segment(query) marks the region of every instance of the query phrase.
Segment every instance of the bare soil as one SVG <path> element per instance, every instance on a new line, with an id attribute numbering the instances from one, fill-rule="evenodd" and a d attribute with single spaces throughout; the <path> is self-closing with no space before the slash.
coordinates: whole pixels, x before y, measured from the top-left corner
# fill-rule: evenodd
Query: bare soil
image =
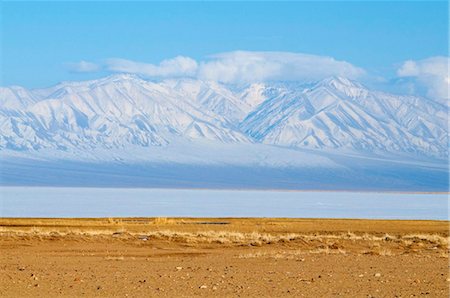
<path id="1" fill-rule="evenodd" d="M 148 218 L 72 219 L 22 219 L 0 218 L 0 297 L 151 297 L 155 296 L 176 297 L 208 296 L 221 297 L 336 297 L 449 297 L 449 266 L 448 251 L 449 221 L 389 221 L 367 220 L 293 219 L 232 219 Z"/>

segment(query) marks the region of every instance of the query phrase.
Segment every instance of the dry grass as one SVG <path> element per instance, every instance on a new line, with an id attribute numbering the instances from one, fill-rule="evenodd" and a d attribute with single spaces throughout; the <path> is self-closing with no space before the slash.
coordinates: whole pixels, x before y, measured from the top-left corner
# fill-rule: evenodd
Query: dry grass
<path id="1" fill-rule="evenodd" d="M 390 256 L 421 251 L 435 251 L 443 257 L 448 257 L 449 236 L 448 238 L 448 222 L 414 221 L 325 220 L 299 219 L 217 219 L 205 218 L 199 219 L 158 217 L 160 218 L 114 218 L 92 219 L 10 219 L 0 218 L 0 237 L 4 238 L 50 240 L 67 239 L 91 241 L 102 238 L 120 241 L 136 241 L 141 244 L 162 241 L 187 244 L 191 246 L 210 245 L 233 246 L 262 246 L 274 244 L 286 245 L 304 253 L 337 254 L 347 254 L 352 253 Z M 282 252 L 278 255 L 259 255 L 253 257 L 263 257 L 296 259 L 297 256 L 291 252 Z M 143 239 L 151 241 L 143 243 Z"/>
<path id="2" fill-rule="evenodd" d="M 385 247 L 378 246 L 374 246 L 370 248 L 371 249 L 361 251 L 361 254 L 368 255 L 391 256 L 393 256 L 398 255 L 393 250 Z M 399 254 L 401 253 L 397 253 Z"/>
<path id="3" fill-rule="evenodd" d="M 295 233 L 275 234 L 255 232 L 249 233 L 226 231 L 208 231 L 186 232 L 169 229 L 139 233 L 129 231 L 117 224 L 115 230 L 95 229 L 73 229 L 69 228 L 55 230 L 39 227 L 31 227 L 24 229 L 12 229 L 8 227 L 0 227 L 0 237 L 27 238 L 35 238 L 40 240 L 51 239 L 61 239 L 73 237 L 86 240 L 94 240 L 99 237 L 106 238 L 116 238 L 120 240 L 130 240 L 134 241 L 149 240 L 164 241 L 194 245 L 259 246 L 281 243 L 299 248 L 297 253 L 289 252 L 282 252 L 277 255 L 272 254 L 266 255 L 260 252 L 256 255 L 242 255 L 241 258 L 252 258 L 262 257 L 269 258 L 298 259 L 300 251 L 315 254 L 347 254 L 351 251 L 361 254 L 367 254 L 383 256 L 392 256 L 405 253 L 430 250 L 439 250 L 440 256 L 448 258 L 448 237 L 432 234 L 409 234 L 396 236 L 387 234 L 377 235 L 365 233 L 359 235 L 351 232 L 336 234 L 301 234 Z M 158 220 L 164 225 L 165 219 Z"/>
<path id="4" fill-rule="evenodd" d="M 71 228 L 59 229 L 51 229 L 34 226 L 20 229 L 0 226 L 0 235 L 19 236 L 29 236 L 38 235 L 44 237 L 83 236 L 109 236 L 117 234 L 128 236 L 146 235 L 148 238 L 161 239 L 176 241 L 198 243 L 233 243 L 237 244 L 244 243 L 253 243 L 268 244 L 282 242 L 301 241 L 305 242 L 316 241 L 325 242 L 333 244 L 333 240 L 363 241 L 378 242 L 390 242 L 401 243 L 405 245 L 411 245 L 417 243 L 425 243 L 437 245 L 439 247 L 448 247 L 449 242 L 449 238 L 435 234 L 409 234 L 397 236 L 386 234 L 380 236 L 366 233 L 359 235 L 349 232 L 341 234 L 300 234 L 296 233 L 276 234 L 264 233 L 256 232 L 248 233 L 228 231 L 209 231 L 187 232 L 172 230 L 166 230 L 150 231 L 142 233 L 130 232 L 124 227 L 118 227 L 114 230 L 108 229 L 75 229 Z"/>
<path id="5" fill-rule="evenodd" d="M 303 251 L 280 251 L 278 252 L 259 252 L 242 254 L 238 255 L 238 258 L 243 259 L 261 258 L 272 259 L 280 259 L 289 260 L 304 261 L 306 253 Z"/>
<path id="6" fill-rule="evenodd" d="M 346 254 L 348 253 L 344 250 L 340 248 L 334 249 L 332 249 L 328 246 L 324 246 L 326 247 L 320 247 L 313 250 L 311 250 L 308 252 L 315 254 Z"/>
<path id="7" fill-rule="evenodd" d="M 154 218 L 153 223 L 155 225 L 169 225 L 182 224 L 185 222 L 182 220 L 177 220 L 173 218 L 161 217 L 156 217 L 158 218 Z"/>
<path id="8" fill-rule="evenodd" d="M 162 230 L 160 231 L 152 231 L 145 234 L 151 239 L 156 239 L 180 242 L 193 243 L 207 243 L 230 244 L 243 244 L 258 245 L 292 241 L 300 238 L 302 236 L 295 234 L 275 235 L 255 232 L 249 233 L 222 231 L 210 231 L 188 232 L 182 232 L 170 230 Z"/>
<path id="9" fill-rule="evenodd" d="M 445 237 L 438 235 L 434 234 L 428 235 L 430 234 L 410 234 L 403 236 L 403 239 L 412 241 L 413 243 L 416 242 L 426 242 L 439 245 L 439 246 L 444 247 L 448 247 L 449 241 L 449 237 Z"/>
<path id="10" fill-rule="evenodd" d="M 103 259 L 108 260 L 119 261 L 123 261 L 125 258 L 122 256 L 107 256 Z"/>

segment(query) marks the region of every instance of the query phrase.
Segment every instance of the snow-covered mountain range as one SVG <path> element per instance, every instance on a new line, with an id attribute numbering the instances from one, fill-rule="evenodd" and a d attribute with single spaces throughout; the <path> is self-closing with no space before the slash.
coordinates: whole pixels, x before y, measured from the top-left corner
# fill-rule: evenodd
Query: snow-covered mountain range
<path id="1" fill-rule="evenodd" d="M 41 151 L 48 149 L 55 149 L 74 152 L 97 148 L 125 148 L 130 145 L 145 146 L 167 146 L 175 140 L 182 139 L 191 141 L 206 140 L 222 143 L 261 143 L 286 147 L 328 150 L 342 149 L 365 154 L 382 153 L 405 154 L 445 158 L 448 152 L 447 107 L 431 100 L 412 96 L 399 96 L 371 90 L 356 82 L 344 78 L 334 77 L 310 84 L 274 83 L 261 83 L 242 86 L 229 86 L 214 82 L 207 82 L 190 79 L 175 79 L 158 82 L 147 81 L 133 75 L 122 74 L 91 81 L 62 83 L 47 89 L 30 90 L 20 87 L 0 88 L 0 150 Z"/>
<path id="2" fill-rule="evenodd" d="M 231 186 L 290 188 L 351 188 L 356 176 L 360 180 L 354 188 L 417 189 L 445 189 L 448 184 L 448 107 L 430 99 L 411 96 L 403 96 L 372 90 L 357 82 L 341 77 L 332 77 L 316 82 L 303 83 L 281 82 L 230 85 L 188 78 L 151 81 L 130 74 L 119 74 L 96 80 L 76 82 L 64 82 L 50 88 L 29 90 L 18 86 L 0 88 L 0 152 L 4 168 L 0 182 L 4 184 L 45 184 L 48 177 L 54 177 L 52 181 L 63 181 L 61 172 L 67 174 L 67 186 L 78 180 L 81 185 L 89 184 L 95 169 L 108 176 L 113 185 L 166 185 L 155 183 L 164 177 L 171 187 L 180 185 L 204 187 L 222 185 L 227 181 L 236 180 Z M 216 181 L 212 184 L 197 184 L 201 179 Z M 201 173 L 203 178 L 194 178 Z"/>

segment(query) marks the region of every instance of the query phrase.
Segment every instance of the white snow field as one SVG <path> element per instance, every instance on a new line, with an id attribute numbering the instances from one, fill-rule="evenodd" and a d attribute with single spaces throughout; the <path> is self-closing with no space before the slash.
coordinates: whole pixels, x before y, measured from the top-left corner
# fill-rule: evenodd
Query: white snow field
<path id="1" fill-rule="evenodd" d="M 0 187 L 0 216 L 5 217 L 139 217 L 155 217 L 159 216 L 176 217 L 286 217 L 309 218 L 354 218 L 377 219 L 421 219 L 448 220 L 448 207 L 447 194 L 429 193 L 425 194 L 401 193 L 340 192 L 267 191 L 252 191 L 173 189 L 97 188 L 78 188 L 18 187 Z"/>

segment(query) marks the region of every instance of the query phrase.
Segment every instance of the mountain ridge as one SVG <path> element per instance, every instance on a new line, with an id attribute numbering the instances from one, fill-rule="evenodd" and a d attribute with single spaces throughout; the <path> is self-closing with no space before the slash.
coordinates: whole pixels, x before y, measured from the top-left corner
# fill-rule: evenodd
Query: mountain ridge
<path id="1" fill-rule="evenodd" d="M 95 148 L 112 149 L 125 149 L 129 146 L 168 146 L 178 139 L 196 142 L 203 140 L 219 143 L 258 143 L 295 149 L 331 150 L 355 152 L 369 156 L 376 154 L 401 155 L 446 159 L 448 155 L 447 107 L 428 99 L 403 95 L 397 95 L 371 90 L 360 83 L 341 77 L 330 77 L 317 82 L 295 84 L 280 82 L 255 83 L 237 87 L 212 81 L 202 81 L 195 79 L 170 79 L 159 81 L 149 81 L 135 75 L 119 74 L 95 80 L 76 82 L 63 82 L 49 88 L 29 90 L 18 86 L 0 88 L 0 150 L 26 152 L 34 151 L 41 152 L 51 149 L 73 152 Z"/>

